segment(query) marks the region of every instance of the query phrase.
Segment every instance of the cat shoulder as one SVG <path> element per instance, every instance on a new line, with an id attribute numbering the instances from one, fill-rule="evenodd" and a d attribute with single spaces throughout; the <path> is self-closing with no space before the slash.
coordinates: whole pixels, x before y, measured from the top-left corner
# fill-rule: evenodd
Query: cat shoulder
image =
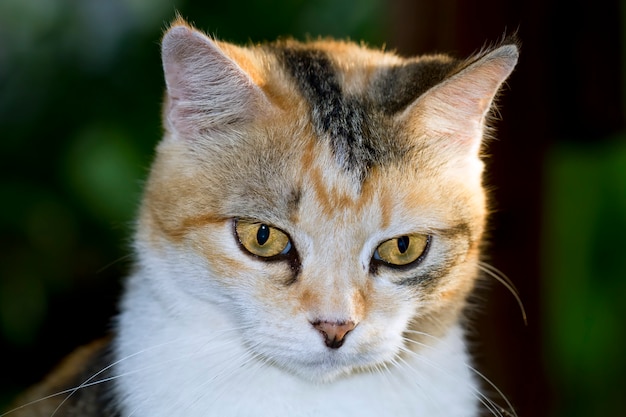
<path id="1" fill-rule="evenodd" d="M 88 390 L 80 389 L 107 378 L 107 366 L 110 362 L 110 356 L 109 352 L 110 338 L 103 338 L 80 347 L 64 359 L 40 382 L 30 388 L 16 399 L 7 413 L 7 417 L 50 417 L 63 406 L 63 417 L 111 417 L 116 414 L 112 411 L 112 404 L 110 395 L 105 389 L 106 384 L 98 384 L 92 389 Z"/>

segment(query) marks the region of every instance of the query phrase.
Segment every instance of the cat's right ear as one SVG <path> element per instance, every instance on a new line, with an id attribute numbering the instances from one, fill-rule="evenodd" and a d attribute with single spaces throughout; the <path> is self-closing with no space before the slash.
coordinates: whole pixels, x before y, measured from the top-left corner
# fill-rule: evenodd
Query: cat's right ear
<path id="1" fill-rule="evenodd" d="M 494 100 L 499 90 L 516 65 L 519 53 L 516 43 L 508 43 L 482 53 L 466 61 L 460 70 L 427 91 L 405 110 L 401 117 L 412 126 L 418 126 L 421 130 L 415 135 L 433 143 L 434 148 L 442 149 L 449 158 L 458 157 L 462 159 L 469 157 L 478 157 L 489 113 L 493 111 Z"/>
<path id="2" fill-rule="evenodd" d="M 267 107 L 267 99 L 264 93 L 248 74 L 212 40 L 204 34 L 194 29 L 179 18 L 165 34 L 162 41 L 162 59 L 167 91 L 164 119 L 167 129 L 176 132 L 179 137 L 192 138 L 226 130 L 246 121 Z"/>

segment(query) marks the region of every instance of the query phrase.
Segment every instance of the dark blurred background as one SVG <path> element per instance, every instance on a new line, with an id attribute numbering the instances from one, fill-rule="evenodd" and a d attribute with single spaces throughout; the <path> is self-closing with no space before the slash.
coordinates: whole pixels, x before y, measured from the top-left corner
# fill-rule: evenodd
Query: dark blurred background
<path id="1" fill-rule="evenodd" d="M 499 284 L 480 294 L 485 306 L 476 323 L 475 348 L 479 369 L 507 395 L 521 416 L 624 416 L 623 396 L 626 371 L 626 218 L 625 43 L 626 2 L 615 0 L 526 1 L 294 0 L 241 1 L 109 0 L 1 0 L 0 5 L 0 234 L 0 409 L 19 391 L 40 378 L 73 348 L 107 332 L 122 280 L 132 264 L 128 244 L 142 183 L 161 132 L 160 114 L 163 86 L 158 43 L 163 30 L 177 10 L 197 26 L 222 39 L 238 42 L 270 40 L 282 35 L 347 37 L 396 50 L 403 55 L 443 51 L 465 56 L 516 31 L 522 44 L 521 60 L 502 97 L 497 140 L 490 142 L 489 183 L 493 185 L 494 211 L 491 238 L 491 263 L 509 276 L 519 290 L 529 318 L 526 326 L 514 297 Z"/>

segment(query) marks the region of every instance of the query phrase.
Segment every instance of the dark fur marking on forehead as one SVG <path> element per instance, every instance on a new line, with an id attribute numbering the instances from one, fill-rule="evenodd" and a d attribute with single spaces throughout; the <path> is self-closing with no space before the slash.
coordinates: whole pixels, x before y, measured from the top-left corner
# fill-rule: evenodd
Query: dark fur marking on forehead
<path id="1" fill-rule="evenodd" d="M 398 66 L 394 66 L 383 72 L 374 80 L 370 95 L 372 100 L 380 110 L 388 114 L 394 114 L 402 111 L 426 91 L 444 80 L 459 64 L 451 59 L 447 61 L 442 58 L 434 60 L 428 59 L 413 61 Z"/>
<path id="2" fill-rule="evenodd" d="M 379 123 L 375 125 L 372 112 L 374 106 L 368 104 L 363 98 L 349 97 L 344 95 L 334 67 L 325 52 L 309 48 L 279 47 L 279 53 L 287 69 L 311 107 L 311 117 L 315 130 L 320 137 L 327 137 L 340 166 L 347 171 L 355 174 L 359 181 L 363 181 L 369 168 L 379 163 L 389 153 L 381 148 L 383 144 L 376 133 Z"/>

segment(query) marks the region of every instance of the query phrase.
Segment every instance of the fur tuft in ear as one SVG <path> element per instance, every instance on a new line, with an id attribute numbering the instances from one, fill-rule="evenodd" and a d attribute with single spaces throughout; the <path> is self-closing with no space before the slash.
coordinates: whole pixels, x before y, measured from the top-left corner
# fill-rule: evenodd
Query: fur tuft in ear
<path id="1" fill-rule="evenodd" d="M 162 59 L 167 90 L 167 101 L 165 107 L 165 117 L 166 129 L 175 131 L 181 137 L 194 138 L 196 135 L 225 130 L 249 119 L 254 112 L 259 109 L 266 100 L 265 95 L 248 74 L 211 39 L 188 25 L 179 17 L 165 34 L 162 43 Z"/>
<path id="2" fill-rule="evenodd" d="M 420 137 L 427 137 L 437 141 L 447 141 L 442 146 L 449 150 L 455 146 L 457 155 L 477 156 L 486 126 L 486 119 L 492 107 L 496 96 L 501 86 L 514 69 L 518 59 L 518 47 L 514 44 L 506 44 L 481 54 L 467 61 L 454 73 L 445 80 L 422 95 L 400 116 L 415 126 L 419 126 Z"/>

